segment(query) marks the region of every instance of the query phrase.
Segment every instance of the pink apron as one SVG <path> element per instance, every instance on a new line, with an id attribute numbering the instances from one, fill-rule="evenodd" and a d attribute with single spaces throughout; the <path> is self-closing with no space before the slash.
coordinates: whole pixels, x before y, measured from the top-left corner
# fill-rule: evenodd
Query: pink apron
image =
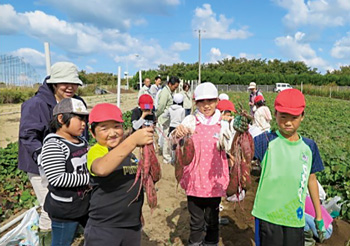
<path id="1" fill-rule="evenodd" d="M 185 190 L 188 196 L 205 197 L 221 197 L 226 196 L 226 191 L 229 181 L 229 176 L 228 163 L 225 151 L 217 151 L 216 144 L 218 140 L 220 131 L 220 124 L 210 125 L 204 125 L 197 122 L 195 132 L 192 137 L 195 145 L 195 155 L 192 161 L 189 165 L 184 167 L 184 173 L 180 183 L 181 187 Z"/>

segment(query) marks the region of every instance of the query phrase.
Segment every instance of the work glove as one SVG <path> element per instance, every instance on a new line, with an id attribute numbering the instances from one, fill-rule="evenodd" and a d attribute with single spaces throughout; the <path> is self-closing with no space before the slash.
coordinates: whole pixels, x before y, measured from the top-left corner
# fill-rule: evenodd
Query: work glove
<path id="1" fill-rule="evenodd" d="M 318 236 L 318 237 L 320 241 L 320 243 L 324 242 L 325 238 L 326 229 L 324 223 L 323 219 L 319 220 L 314 219 L 316 220 L 314 220 L 315 223 Z"/>

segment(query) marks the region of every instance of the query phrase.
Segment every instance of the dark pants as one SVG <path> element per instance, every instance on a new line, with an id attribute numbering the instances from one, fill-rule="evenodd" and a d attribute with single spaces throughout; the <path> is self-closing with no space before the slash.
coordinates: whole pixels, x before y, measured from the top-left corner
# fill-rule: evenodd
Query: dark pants
<path id="1" fill-rule="evenodd" d="M 283 226 L 270 223 L 256 218 L 255 221 L 255 240 L 256 246 L 304 246 L 304 227 L 298 228 Z"/>
<path id="2" fill-rule="evenodd" d="M 84 246 L 105 246 L 109 245 L 120 246 L 141 246 L 141 226 L 133 227 L 122 228 L 102 227 L 92 225 L 88 223 L 85 229 L 84 234 Z"/>
<path id="3" fill-rule="evenodd" d="M 189 196 L 187 197 L 188 203 L 188 210 L 190 214 L 190 231 L 189 244 L 195 245 L 203 241 L 203 236 L 206 229 L 206 234 L 204 238 L 204 243 L 211 244 L 217 244 L 219 241 L 219 205 L 221 201 L 221 197 L 209 198 L 203 198 L 197 197 Z"/>
<path id="4" fill-rule="evenodd" d="M 191 113 L 191 109 L 185 109 L 185 116 L 192 114 Z"/>

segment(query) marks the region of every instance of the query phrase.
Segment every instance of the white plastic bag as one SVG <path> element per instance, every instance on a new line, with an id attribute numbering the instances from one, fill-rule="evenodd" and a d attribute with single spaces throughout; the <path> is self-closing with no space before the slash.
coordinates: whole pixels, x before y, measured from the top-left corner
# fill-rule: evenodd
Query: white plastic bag
<path id="1" fill-rule="evenodd" d="M 14 245 L 25 246 L 38 246 L 39 244 L 38 230 L 39 216 L 37 212 L 35 207 L 34 207 L 29 210 L 26 213 L 20 224 L 13 229 L 9 232 L 4 235 L 0 240 L 0 246 L 10 246 Z"/>

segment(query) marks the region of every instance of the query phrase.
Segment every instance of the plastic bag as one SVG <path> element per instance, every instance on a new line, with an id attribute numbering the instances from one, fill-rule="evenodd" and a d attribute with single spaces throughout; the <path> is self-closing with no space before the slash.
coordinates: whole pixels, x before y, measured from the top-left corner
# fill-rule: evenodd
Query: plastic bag
<path id="1" fill-rule="evenodd" d="M 39 214 L 37 212 L 35 207 L 34 207 L 29 210 L 26 213 L 20 224 L 13 229 L 9 232 L 4 235 L 0 240 L 0 246 L 10 246 L 14 245 L 25 246 L 38 246 L 39 244 L 38 229 L 39 218 Z"/>
<path id="2" fill-rule="evenodd" d="M 337 196 L 335 196 L 325 203 L 324 206 L 330 215 L 334 218 L 338 217 L 340 213 L 341 207 L 344 202 L 340 203 L 339 202 L 341 199 L 341 197 Z"/>

